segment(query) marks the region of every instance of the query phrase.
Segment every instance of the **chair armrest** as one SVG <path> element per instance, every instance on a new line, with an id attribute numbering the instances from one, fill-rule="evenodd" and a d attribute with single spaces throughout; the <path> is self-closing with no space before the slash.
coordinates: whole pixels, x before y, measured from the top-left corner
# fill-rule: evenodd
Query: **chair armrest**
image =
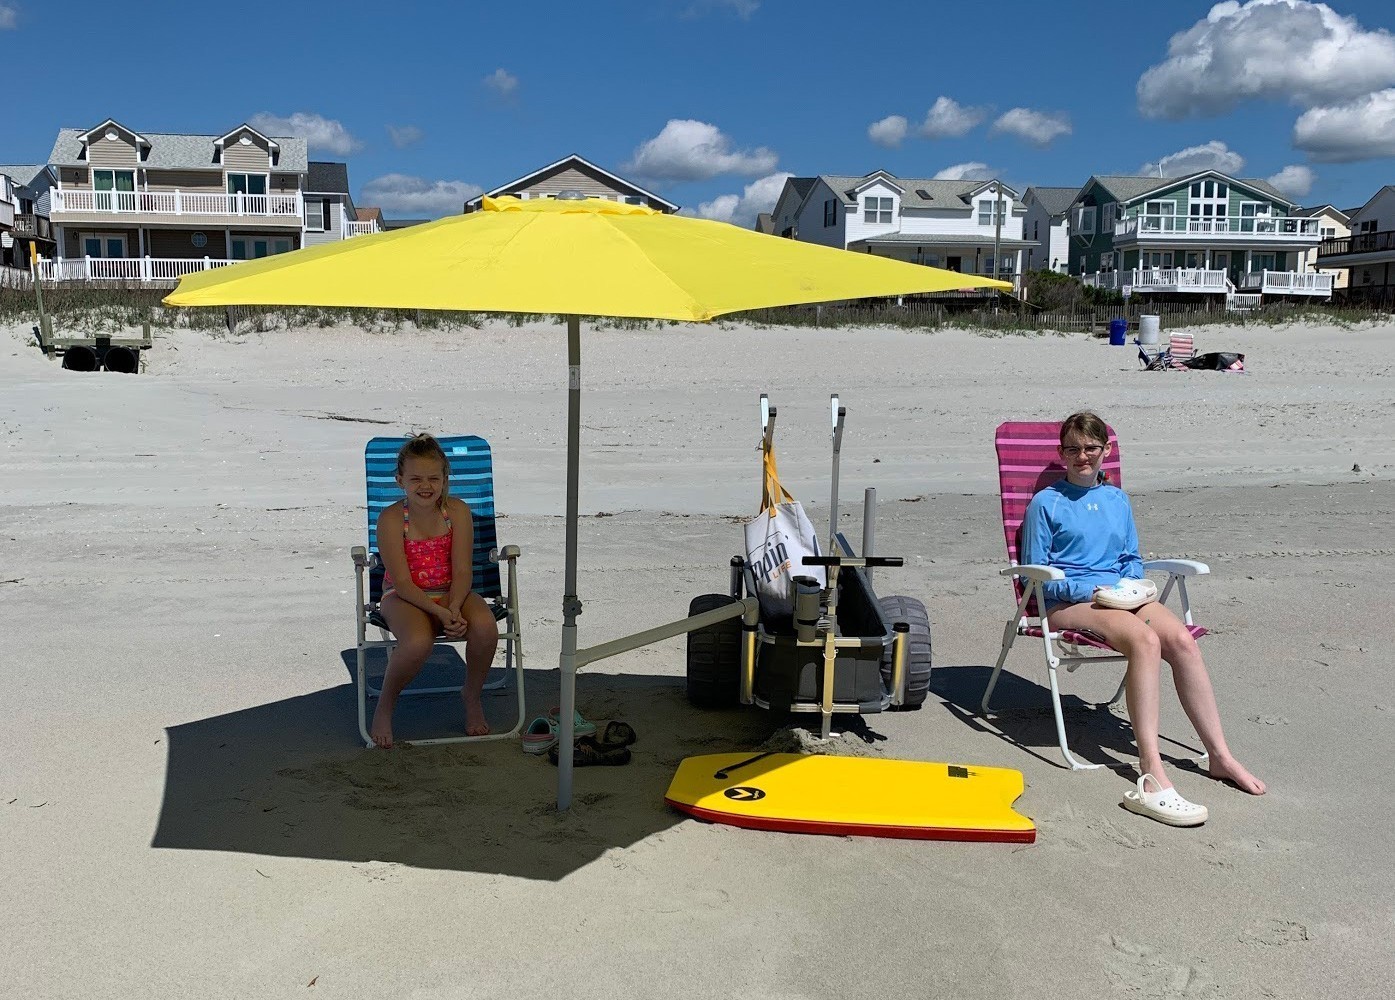
<path id="1" fill-rule="evenodd" d="M 351 549 L 351 555 L 355 566 L 361 568 L 367 568 L 368 564 L 368 557 L 366 547 L 362 546 L 353 546 Z"/>
<path id="2" fill-rule="evenodd" d="M 1186 577 L 1191 576 L 1208 575 L 1210 570 L 1208 565 L 1197 561 L 1181 559 L 1159 559 L 1143 561 L 1143 570 L 1153 570 L 1166 572 L 1174 576 Z"/>
<path id="3" fill-rule="evenodd" d="M 508 545 L 501 548 L 492 549 L 489 554 L 489 560 L 494 563 L 519 558 L 521 553 L 520 547 L 513 545 Z"/>
<path id="4" fill-rule="evenodd" d="M 1053 567 L 1041 565 L 1023 564 L 1005 568 L 999 571 L 1001 576 L 1021 576 L 1036 582 L 1044 583 L 1045 582 L 1065 579 L 1064 572 Z"/>

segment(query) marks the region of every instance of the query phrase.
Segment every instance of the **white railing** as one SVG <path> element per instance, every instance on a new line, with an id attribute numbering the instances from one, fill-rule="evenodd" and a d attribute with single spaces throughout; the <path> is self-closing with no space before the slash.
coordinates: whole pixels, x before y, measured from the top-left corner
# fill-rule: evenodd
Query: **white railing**
<path id="1" fill-rule="evenodd" d="M 1262 295 L 1257 293 L 1253 294 L 1235 293 L 1227 297 L 1227 310 L 1232 311 L 1246 311 L 1258 308 L 1262 305 Z"/>
<path id="2" fill-rule="evenodd" d="M 346 221 L 344 228 L 345 238 L 361 235 L 368 235 L 376 233 L 380 231 L 378 223 L 374 220 L 366 221 Z"/>
<path id="3" fill-rule="evenodd" d="M 1279 294 L 1297 294 L 1330 295 L 1333 289 L 1334 275 L 1320 272 L 1263 271 L 1249 272 L 1241 277 L 1240 287 L 1247 289 L 1259 289 L 1262 293 Z"/>
<path id="4" fill-rule="evenodd" d="M 1197 218 L 1181 215 L 1140 215 L 1117 222 L 1113 231 L 1116 237 L 1140 235 L 1197 236 L 1234 235 L 1258 236 L 1279 239 L 1306 237 L 1321 240 L 1320 220 L 1315 218 L 1279 216 L 1233 216 L 1214 218 Z"/>
<path id="5" fill-rule="evenodd" d="M 186 274 L 227 266 L 239 261 L 217 258 L 99 258 L 86 257 L 77 259 L 39 259 L 39 278 L 48 281 L 120 280 L 133 281 L 172 281 Z"/>
<path id="6" fill-rule="evenodd" d="M 1129 285 L 1136 291 L 1167 291 L 1213 293 L 1223 293 L 1227 291 L 1227 271 L 1193 268 L 1145 268 L 1136 270 L 1100 272 L 1092 275 L 1083 275 L 1083 284 L 1102 288 L 1119 289 Z"/>
<path id="7" fill-rule="evenodd" d="M 301 217 L 304 211 L 300 192 L 276 194 L 240 194 L 204 191 L 99 191 L 83 189 L 55 189 L 51 190 L 51 216 L 66 212 L 151 214 L 156 215 L 183 215 L 188 214 L 244 216 Z"/>

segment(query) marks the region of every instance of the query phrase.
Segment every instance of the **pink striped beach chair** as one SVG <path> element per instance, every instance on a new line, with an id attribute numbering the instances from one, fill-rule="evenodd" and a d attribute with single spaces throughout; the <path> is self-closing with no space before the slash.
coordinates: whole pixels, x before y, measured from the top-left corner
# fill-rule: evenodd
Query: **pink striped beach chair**
<path id="1" fill-rule="evenodd" d="M 1140 362 L 1145 369 L 1150 371 L 1167 370 L 1190 370 L 1188 363 L 1196 355 L 1193 335 L 1188 333 L 1172 333 L 1169 338 L 1168 343 L 1154 355 L 1149 355 L 1147 351 L 1140 346 Z"/>
<path id="2" fill-rule="evenodd" d="M 1059 744 L 1065 760 L 1072 770 L 1096 769 L 1105 765 L 1081 762 L 1071 753 L 1066 736 L 1058 675 L 1060 665 L 1071 673 L 1084 663 L 1122 662 L 1126 660 L 1096 633 L 1051 629 L 1042 597 L 1042 583 L 1065 576 L 1060 570 L 1047 566 L 1018 564 L 1021 525 L 1028 503 L 1037 492 L 1066 476 L 1058 454 L 1060 422 L 1006 422 L 997 427 L 995 439 L 999 468 L 1001 507 L 1009 564 L 1000 574 L 1011 578 L 1016 609 L 1004 628 L 1001 651 L 980 704 L 984 713 L 990 712 L 990 699 L 1013 643 L 1020 635 L 1040 639 L 1046 662 Z M 1185 579 L 1210 573 L 1204 563 L 1181 559 L 1145 560 L 1144 571 L 1167 572 L 1168 579 L 1158 598 L 1165 603 L 1175 587 L 1178 592 L 1183 620 L 1195 638 L 1207 633 L 1204 627 L 1193 624 Z M 1112 427 L 1108 439 L 1113 447 L 1102 468 L 1110 483 L 1122 488 L 1120 445 Z M 1106 704 L 1113 705 L 1123 696 L 1124 680 Z"/>

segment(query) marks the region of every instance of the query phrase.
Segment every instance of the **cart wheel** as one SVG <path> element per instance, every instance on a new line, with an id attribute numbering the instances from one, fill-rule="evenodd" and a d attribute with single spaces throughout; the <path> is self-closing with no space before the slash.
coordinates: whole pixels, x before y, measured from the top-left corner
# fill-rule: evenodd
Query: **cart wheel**
<path id="1" fill-rule="evenodd" d="M 687 634 L 687 696 L 690 703 L 698 707 L 713 709 L 733 707 L 739 703 L 740 680 L 741 620 L 739 616 Z M 693 598 L 689 608 L 690 616 L 721 608 L 737 602 L 737 598 L 722 594 L 706 594 Z"/>
<path id="2" fill-rule="evenodd" d="M 904 621 L 910 626 L 907 638 L 909 643 L 906 663 L 907 677 L 906 691 L 902 710 L 920 707 L 927 697 L 932 669 L 930 622 L 925 606 L 919 599 L 902 595 L 894 595 L 880 599 L 879 603 L 883 615 L 888 622 Z M 881 666 L 882 683 L 890 691 L 892 682 L 894 645 L 884 651 Z"/>

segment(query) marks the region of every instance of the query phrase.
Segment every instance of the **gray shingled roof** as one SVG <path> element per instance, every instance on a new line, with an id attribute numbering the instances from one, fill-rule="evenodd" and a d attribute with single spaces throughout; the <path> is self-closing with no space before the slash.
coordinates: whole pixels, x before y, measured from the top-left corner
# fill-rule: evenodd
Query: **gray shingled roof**
<path id="1" fill-rule="evenodd" d="M 305 190 L 309 192 L 322 193 L 349 193 L 347 165 L 341 162 L 317 161 L 309 161 Z"/>
<path id="2" fill-rule="evenodd" d="M 1143 176 L 1097 175 L 1093 178 L 1120 202 L 1130 202 L 1150 192 L 1177 184 L 1205 172 L 1199 171 L 1188 174 L 1164 178 Z M 1237 182 L 1288 204 L 1295 204 L 1288 196 L 1264 180 L 1251 178 L 1230 178 Z M 1224 178 L 1230 175 L 1220 174 Z"/>
<path id="3" fill-rule="evenodd" d="M 0 173 L 10 177 L 17 186 L 27 187 L 31 185 L 33 181 L 45 168 L 45 164 L 0 165 Z"/>
<path id="4" fill-rule="evenodd" d="M 965 208 L 969 203 L 969 195 L 990 182 L 982 180 L 942 180 L 898 177 L 888 174 L 888 178 L 904 192 L 901 199 L 902 208 Z M 853 191 L 867 181 L 869 176 L 820 175 L 820 179 L 850 202 L 856 200 Z M 1004 191 L 1017 195 L 1010 187 L 1004 184 Z"/>
<path id="5" fill-rule="evenodd" d="M 1045 211 L 1054 216 L 1064 216 L 1080 191 L 1079 187 L 1052 187 L 1034 186 L 1028 188 L 1024 194 L 1024 199 L 1029 195 L 1035 193 L 1036 199 Z"/>
<path id="6" fill-rule="evenodd" d="M 221 169 L 221 165 L 213 160 L 214 142 L 221 136 L 213 135 L 175 134 L 143 132 L 142 136 L 150 142 L 149 156 L 141 165 L 154 169 Z M 64 127 L 59 132 L 49 158 L 49 163 L 56 166 L 88 166 L 87 161 L 77 158 L 82 148 L 81 138 L 88 130 Z M 305 137 L 271 137 L 279 146 L 279 161 L 275 169 L 284 172 L 305 173 L 307 169 L 308 147 Z"/>

